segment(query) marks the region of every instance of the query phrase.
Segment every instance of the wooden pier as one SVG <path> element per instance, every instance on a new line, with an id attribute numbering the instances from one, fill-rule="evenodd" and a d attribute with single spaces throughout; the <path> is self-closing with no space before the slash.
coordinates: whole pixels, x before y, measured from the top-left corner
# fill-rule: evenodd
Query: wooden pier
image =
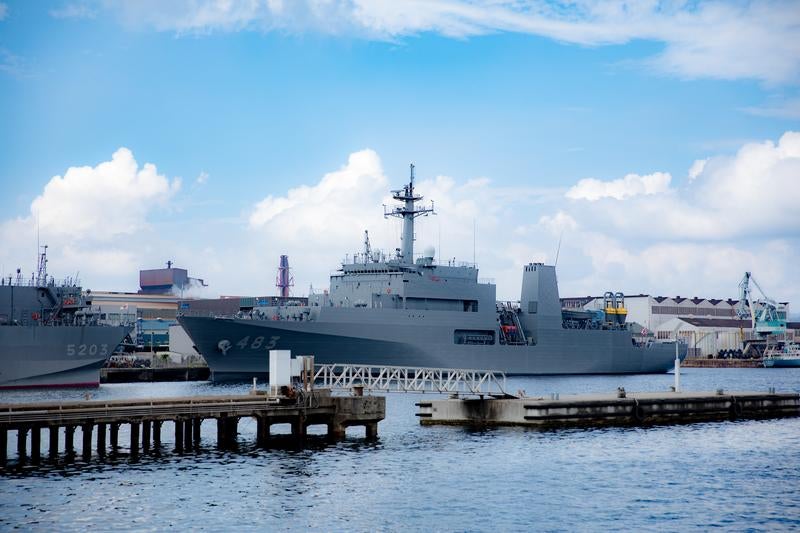
<path id="1" fill-rule="evenodd" d="M 615 394 L 600 394 L 521 398 L 456 398 L 419 402 L 417 415 L 422 425 L 525 426 L 545 428 L 619 426 L 669 424 L 726 420 L 792 417 L 800 416 L 800 394 L 794 393 L 726 392 L 722 391 L 706 392 L 626 393 L 622 390 Z"/>
<path id="2" fill-rule="evenodd" d="M 270 427 L 275 424 L 291 424 L 292 436 L 300 441 L 305 440 L 307 427 L 311 425 L 326 425 L 328 437 L 335 439 L 344 438 L 347 426 L 364 426 L 367 439 L 376 438 L 378 422 L 385 418 L 385 397 L 371 396 L 333 396 L 328 389 L 316 389 L 291 398 L 270 396 L 263 394 L 183 397 L 137 400 L 121 400 L 10 404 L 0 405 L 0 467 L 8 462 L 9 433 L 15 433 L 18 461 L 41 461 L 43 431 L 47 430 L 47 454 L 51 457 L 59 456 L 59 442 L 64 442 L 64 452 L 69 456 L 75 454 L 75 433 L 78 428 L 81 434 L 81 455 L 88 461 L 94 450 L 99 457 L 119 448 L 119 430 L 121 425 L 130 425 L 130 455 L 135 456 L 161 446 L 163 422 L 171 422 L 174 433 L 174 449 L 179 452 L 199 446 L 203 421 L 216 420 L 217 445 L 224 448 L 236 443 L 239 419 L 248 417 L 256 420 L 258 445 L 268 446 L 270 441 Z"/>

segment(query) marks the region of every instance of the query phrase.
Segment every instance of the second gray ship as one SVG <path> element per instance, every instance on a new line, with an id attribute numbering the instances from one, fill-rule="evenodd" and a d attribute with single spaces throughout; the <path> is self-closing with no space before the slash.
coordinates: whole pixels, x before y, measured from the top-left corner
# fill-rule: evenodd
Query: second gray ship
<path id="1" fill-rule="evenodd" d="M 372 250 L 365 235 L 364 251 L 346 262 L 330 279 L 330 293 L 311 295 L 307 306 L 254 307 L 250 313 L 224 317 L 195 314 L 187 302 L 179 321 L 209 365 L 214 381 L 267 376 L 269 349 L 288 349 L 297 355 L 314 355 L 317 363 L 338 363 L 497 370 L 520 375 L 662 373 L 673 367 L 676 345 L 636 339 L 617 310 L 609 312 L 609 320 L 592 312 L 562 311 L 554 266 L 531 262 L 523 268 L 520 302 L 497 302 L 495 284 L 478 282 L 478 269 L 472 264 L 436 264 L 432 250 L 413 260 L 414 219 L 432 213 L 434 208 L 416 205 L 423 198 L 415 192 L 413 164 L 409 184 L 391 193 L 399 205 L 383 213 L 403 220 L 401 246 L 391 258 Z M 679 345 L 680 357 L 685 357 L 686 345 Z"/>
<path id="2" fill-rule="evenodd" d="M 47 275 L 46 245 L 40 255 L 37 275 L 28 281 L 23 280 L 19 270 L 15 280 L 9 277 L 0 281 L 0 389 L 39 387 L 97 387 L 100 380 L 100 369 L 131 328 L 122 326 L 99 325 L 90 310 L 87 295 L 74 279 L 58 283 Z"/>

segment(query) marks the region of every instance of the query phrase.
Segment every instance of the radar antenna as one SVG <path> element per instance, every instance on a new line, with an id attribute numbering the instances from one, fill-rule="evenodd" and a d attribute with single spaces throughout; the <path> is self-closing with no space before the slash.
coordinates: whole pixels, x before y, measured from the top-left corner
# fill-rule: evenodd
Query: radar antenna
<path id="1" fill-rule="evenodd" d="M 410 165 L 410 182 L 401 189 L 391 191 L 393 199 L 403 203 L 400 205 L 388 210 L 384 205 L 384 217 L 392 216 L 403 219 L 403 226 L 399 256 L 402 261 L 406 263 L 413 263 L 414 219 L 419 216 L 427 216 L 430 214 L 435 214 L 433 201 L 431 201 L 430 207 L 416 207 L 415 203 L 421 201 L 423 197 L 414 193 L 414 172 L 415 166 L 412 162 Z"/>

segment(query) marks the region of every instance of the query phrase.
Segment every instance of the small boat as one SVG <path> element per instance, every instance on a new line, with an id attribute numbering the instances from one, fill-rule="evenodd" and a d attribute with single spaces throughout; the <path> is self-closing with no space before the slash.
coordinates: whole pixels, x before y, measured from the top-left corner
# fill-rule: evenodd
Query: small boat
<path id="1" fill-rule="evenodd" d="M 800 344 L 792 342 L 777 346 L 769 347 L 765 350 L 763 362 L 764 366 L 770 368 L 774 367 L 779 368 L 796 367 L 800 368 Z"/>

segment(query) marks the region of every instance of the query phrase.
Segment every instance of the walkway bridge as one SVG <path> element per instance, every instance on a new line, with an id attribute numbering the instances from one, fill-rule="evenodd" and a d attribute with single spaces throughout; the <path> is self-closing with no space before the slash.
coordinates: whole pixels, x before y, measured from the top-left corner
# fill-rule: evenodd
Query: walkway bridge
<path id="1" fill-rule="evenodd" d="M 315 364 L 314 381 L 316 387 L 350 390 L 357 387 L 372 391 L 432 393 L 446 394 L 509 397 L 506 391 L 506 376 L 504 372 L 485 370 L 389 366 L 356 365 L 345 364 Z"/>

